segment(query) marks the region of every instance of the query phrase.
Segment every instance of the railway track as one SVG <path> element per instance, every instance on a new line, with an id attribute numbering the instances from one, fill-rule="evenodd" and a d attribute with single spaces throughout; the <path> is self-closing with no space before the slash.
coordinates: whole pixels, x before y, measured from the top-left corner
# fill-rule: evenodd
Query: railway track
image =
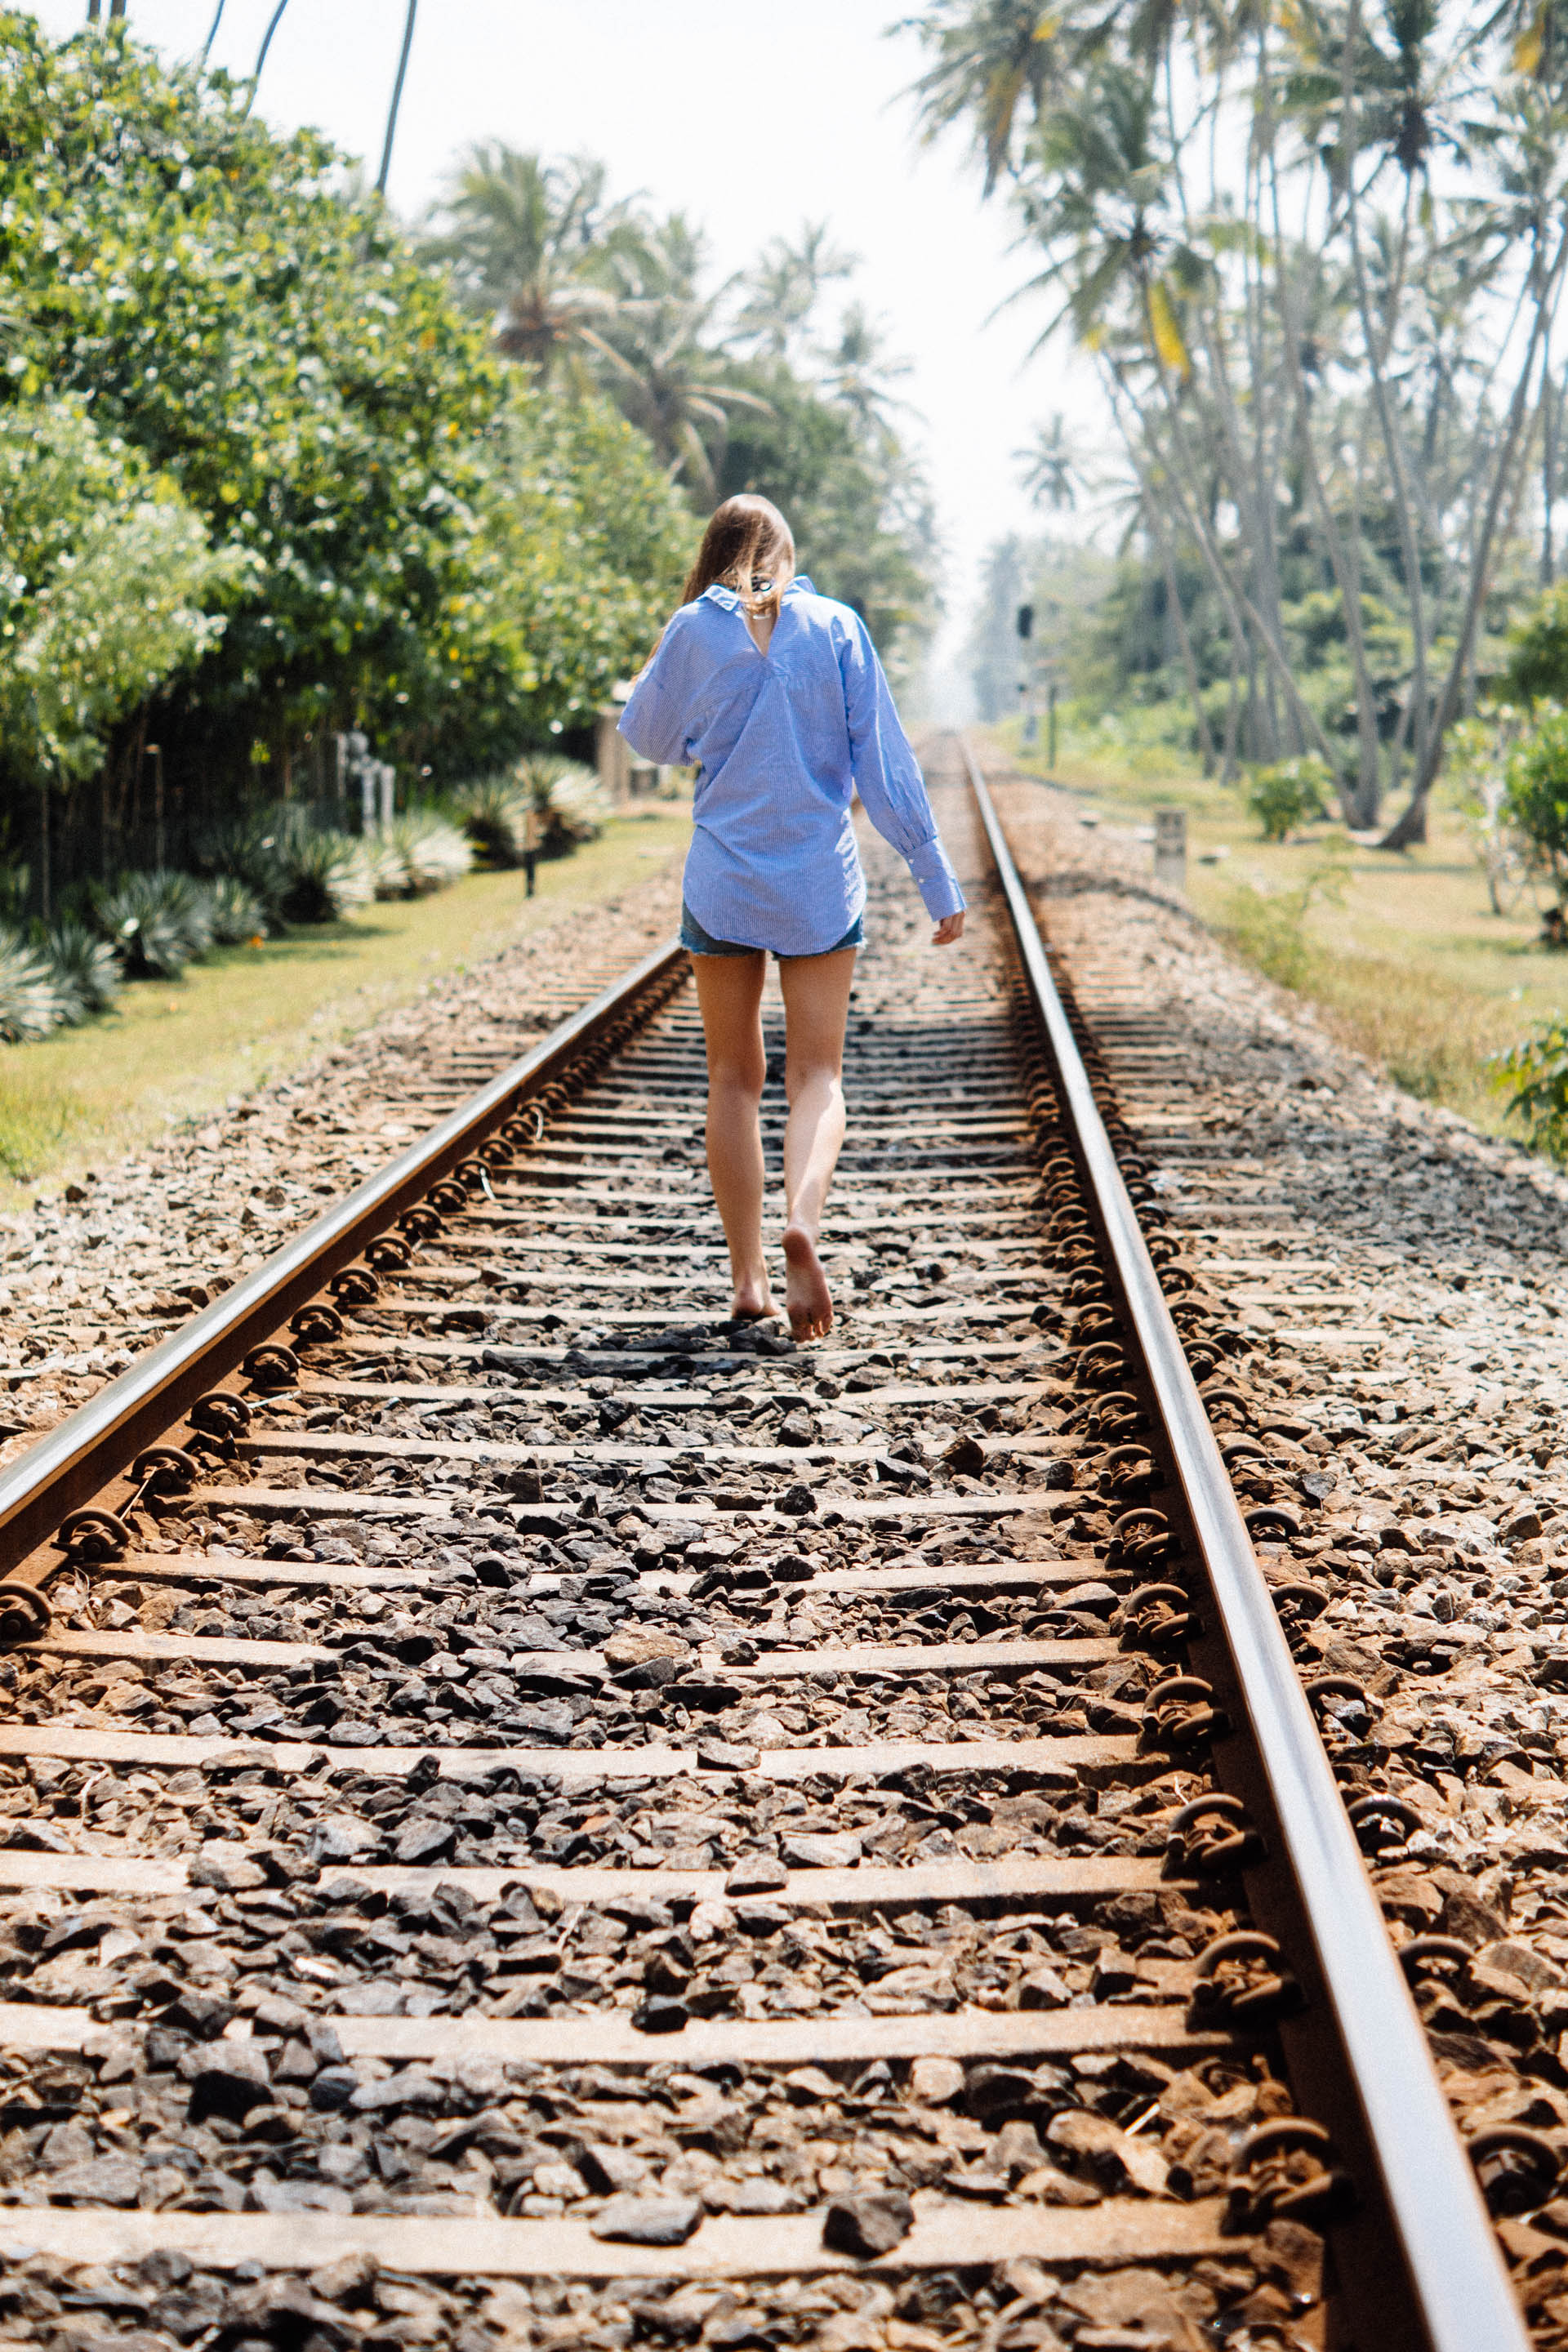
<path id="1" fill-rule="evenodd" d="M 853 1116 L 828 1235 L 844 1313 L 820 1347 L 713 1322 L 724 1255 L 700 1165 L 701 1037 L 679 953 L 657 951 L 0 1475 L 9 1634 L 0 1737 L 0 2059 L 7 2072 L 0 2211 L 12 2338 L 72 2344 L 610 2343 L 1142 2347 L 1406 2345 L 1468 2352 L 1528 2342 L 1321 1744 L 1365 1741 L 1365 1695 L 1301 1685 L 1289 1643 L 1314 1600 L 1273 1558 L 1285 1506 L 1255 1502 L 1251 1542 L 1226 1468 L 1258 1453 L 1258 1412 L 1222 1303 L 1192 1284 L 1056 987 L 983 784 L 952 758 L 934 795 L 977 912 L 965 960 L 926 958 L 873 844 L 874 943 L 858 973 L 847 1064 Z M 1529 2170 L 1506 2134 L 1476 2152 L 1489 2187 Z"/>

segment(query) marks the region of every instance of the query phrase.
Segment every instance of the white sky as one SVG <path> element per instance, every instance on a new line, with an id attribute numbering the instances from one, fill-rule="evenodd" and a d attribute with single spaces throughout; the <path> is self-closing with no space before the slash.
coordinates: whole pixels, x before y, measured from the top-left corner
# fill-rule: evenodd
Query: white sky
<path id="1" fill-rule="evenodd" d="M 924 419 L 923 438 L 947 552 L 947 623 L 936 668 L 947 671 L 975 593 L 978 562 L 986 545 L 1008 530 L 1037 528 L 1016 485 L 1015 458 L 1036 418 L 1058 406 L 1084 412 L 1085 389 L 1068 392 L 1061 352 L 1024 364 L 1037 322 L 1024 306 L 987 324 L 988 315 L 1026 273 L 1026 257 L 1007 255 L 1009 224 L 1003 201 L 981 208 L 978 182 L 957 143 L 918 149 L 904 90 L 921 68 L 921 47 L 910 36 L 885 37 L 900 0 L 421 0 L 389 192 L 405 215 L 423 211 L 459 147 L 492 136 L 521 149 L 603 155 L 618 192 L 645 191 L 658 209 L 683 209 L 707 228 L 721 271 L 743 266 L 770 236 L 796 234 L 803 218 L 828 218 L 837 241 L 864 257 L 858 291 L 915 367 L 902 388 Z M 405 14 L 403 0 L 290 0 L 268 56 L 258 102 L 275 123 L 311 122 L 376 168 Z M 194 54 L 206 34 L 216 0 L 128 0 L 132 29 L 174 56 Z M 226 0 L 212 61 L 248 74 L 275 0 Z M 34 14 L 57 36 L 82 22 L 84 0 L 34 0 Z M 938 697 L 954 718 L 951 682 Z"/>

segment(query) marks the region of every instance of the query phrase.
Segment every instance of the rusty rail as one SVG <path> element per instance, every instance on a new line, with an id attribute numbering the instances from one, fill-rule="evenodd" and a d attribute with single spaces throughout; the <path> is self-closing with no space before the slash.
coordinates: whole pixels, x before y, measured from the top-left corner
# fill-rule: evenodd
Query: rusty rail
<path id="1" fill-rule="evenodd" d="M 183 1418 L 199 1396 L 239 1365 L 250 1349 L 274 1335 L 382 1230 L 410 1208 L 626 1013 L 657 1008 L 686 961 L 684 950 L 673 943 L 654 950 L 489 1081 L 378 1172 L 344 1196 L 226 1292 L 110 1383 L 0 1474 L 0 1575 L 15 1581 L 18 1567 L 76 1510 L 89 1501 Z M 41 1582 L 47 1562 L 20 1580 Z"/>
<path id="2" fill-rule="evenodd" d="M 1321 1973 L 1416 2303 L 1434 2352 L 1528 2352 L 1529 2340 L 1471 2163 L 1455 2128 L 1431 2055 L 1204 1405 L 1108 1136 L 1026 891 L 983 774 L 965 740 L 962 750 L 1035 1006 L 1048 1042 L 1061 1095 L 1181 1485 L 1312 1936 Z"/>

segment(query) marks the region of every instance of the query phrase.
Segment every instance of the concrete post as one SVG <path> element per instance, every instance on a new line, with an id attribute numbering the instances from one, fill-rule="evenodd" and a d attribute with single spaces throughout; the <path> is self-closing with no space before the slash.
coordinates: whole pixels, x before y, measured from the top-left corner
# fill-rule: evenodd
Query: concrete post
<path id="1" fill-rule="evenodd" d="M 1154 872 L 1156 880 L 1176 890 L 1184 890 L 1186 877 L 1186 816 L 1184 809 L 1162 806 L 1155 810 Z"/>

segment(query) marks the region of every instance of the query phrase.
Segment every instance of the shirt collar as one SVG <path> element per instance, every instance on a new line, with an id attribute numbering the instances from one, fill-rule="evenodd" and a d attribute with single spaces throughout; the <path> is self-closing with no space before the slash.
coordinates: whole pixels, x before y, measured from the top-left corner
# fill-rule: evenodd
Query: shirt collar
<path id="1" fill-rule="evenodd" d="M 736 592 L 721 583 L 713 583 L 704 593 L 705 599 L 711 600 L 729 612 L 740 609 L 741 600 Z M 785 599 L 797 591 L 816 593 L 809 576 L 796 572 L 784 593 Z"/>

